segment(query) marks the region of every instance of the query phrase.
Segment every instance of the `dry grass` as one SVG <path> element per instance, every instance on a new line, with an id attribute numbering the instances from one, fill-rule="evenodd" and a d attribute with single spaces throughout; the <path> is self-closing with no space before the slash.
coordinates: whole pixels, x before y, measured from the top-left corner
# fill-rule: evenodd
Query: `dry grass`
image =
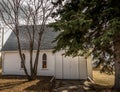
<path id="1" fill-rule="evenodd" d="M 28 82 L 27 79 L 21 76 L 22 77 L 15 76 L 17 77 L 13 76 L 1 76 L 0 74 L 0 92 L 48 92 L 49 88 L 50 84 L 49 86 L 50 77 L 39 77 L 39 79 L 32 81 Z"/>
<path id="2" fill-rule="evenodd" d="M 95 83 L 103 86 L 107 86 L 112 87 L 114 84 L 114 75 L 109 75 L 104 73 L 100 73 L 98 70 L 94 70 L 93 73 L 93 75 Z"/>
<path id="3" fill-rule="evenodd" d="M 33 81 L 27 82 L 27 79 L 25 77 L 11 76 L 1 76 L 0 74 L 0 92 L 43 92 L 43 91 L 45 89 L 47 90 L 45 91 L 44 92 L 48 92 L 49 87 L 50 87 L 49 83 L 50 79 L 50 77 L 41 77 L 38 79 Z M 114 84 L 114 75 L 108 75 L 103 73 L 101 74 L 98 70 L 94 70 L 93 73 L 95 84 L 98 84 L 97 85 L 97 89 L 96 87 L 97 90 L 103 89 L 103 91 L 99 91 L 102 92 L 112 92 L 110 91 L 105 91 L 106 89 L 104 90 L 103 87 L 104 85 L 105 89 L 106 87 L 108 88 L 109 86 L 109 88 L 113 86 Z M 97 91 L 92 91 L 95 92 Z M 1 73 L 1 69 L 0 71 Z M 96 86 L 96 85 L 93 85 L 95 86 Z"/>
<path id="4" fill-rule="evenodd" d="M 90 92 L 119 92 L 112 89 L 113 86 L 114 85 L 114 75 L 109 75 L 104 73 L 100 73 L 100 71 L 99 70 L 93 70 L 93 79 L 95 83 L 91 83 L 91 82 L 85 81 L 85 83 L 83 84 L 88 85 L 92 91 L 90 91 Z M 89 91 L 88 92 L 89 92 Z"/>

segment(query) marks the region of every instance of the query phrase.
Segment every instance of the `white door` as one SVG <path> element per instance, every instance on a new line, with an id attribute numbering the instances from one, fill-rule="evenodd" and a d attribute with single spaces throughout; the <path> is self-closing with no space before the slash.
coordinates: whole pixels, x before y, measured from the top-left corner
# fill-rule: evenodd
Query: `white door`
<path id="1" fill-rule="evenodd" d="M 63 65 L 62 63 L 63 67 L 63 79 L 70 79 L 70 58 L 68 57 L 64 57 L 63 55 L 63 63 L 62 61 Z"/>
<path id="2" fill-rule="evenodd" d="M 64 57 L 63 55 L 63 78 L 66 79 L 79 79 L 78 65 L 78 59 L 76 56 L 75 58 L 69 57 Z"/>
<path id="3" fill-rule="evenodd" d="M 71 64 L 70 63 L 71 67 L 70 69 L 71 71 L 70 70 L 71 76 L 70 74 L 72 80 L 73 79 L 79 79 L 78 64 L 78 60 L 77 62 L 75 58 L 71 61 L 70 60 Z"/>

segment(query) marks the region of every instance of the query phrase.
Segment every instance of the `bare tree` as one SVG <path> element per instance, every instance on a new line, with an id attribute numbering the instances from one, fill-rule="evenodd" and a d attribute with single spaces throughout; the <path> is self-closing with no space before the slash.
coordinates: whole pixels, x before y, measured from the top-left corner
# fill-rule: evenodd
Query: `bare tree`
<path id="1" fill-rule="evenodd" d="M 54 6 L 50 3 L 53 1 L 49 0 L 1 0 L 0 5 L 1 11 L 0 9 L 1 17 L 1 18 L 3 21 L 14 33 L 17 39 L 19 53 L 21 60 L 23 64 L 24 71 L 28 79 L 28 80 L 32 80 L 36 79 L 37 73 L 37 69 L 39 57 L 40 48 L 41 40 L 43 34 L 45 30 L 45 26 L 50 17 L 53 10 L 54 10 Z M 27 30 L 26 34 L 27 38 L 24 40 L 28 40 L 29 41 L 29 45 L 30 63 L 30 74 L 29 74 L 25 64 L 25 57 L 26 57 L 21 47 L 22 43 L 20 41 L 20 32 L 19 25 L 23 24 L 21 25 L 27 25 Z M 33 55 L 34 45 L 36 41 L 35 38 L 37 31 L 38 33 L 37 48 L 36 52 L 35 59 L 33 59 Z M 30 31 L 29 26 L 32 25 L 32 31 Z M 41 25 L 38 30 L 37 25 Z"/>

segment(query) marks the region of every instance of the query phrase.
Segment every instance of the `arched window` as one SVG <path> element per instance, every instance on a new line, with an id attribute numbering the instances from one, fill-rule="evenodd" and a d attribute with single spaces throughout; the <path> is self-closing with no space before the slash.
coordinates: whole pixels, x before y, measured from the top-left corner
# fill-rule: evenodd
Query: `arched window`
<path id="1" fill-rule="evenodd" d="M 44 53 L 42 57 L 42 68 L 47 68 L 47 55 Z"/>

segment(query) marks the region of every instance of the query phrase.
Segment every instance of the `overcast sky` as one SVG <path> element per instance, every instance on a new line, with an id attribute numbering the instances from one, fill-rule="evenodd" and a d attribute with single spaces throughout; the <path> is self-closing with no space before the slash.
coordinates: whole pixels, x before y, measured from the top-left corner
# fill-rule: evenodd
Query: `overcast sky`
<path id="1" fill-rule="evenodd" d="M 0 22 L 1 26 L 0 27 L 4 27 L 4 43 L 5 43 L 11 33 L 10 29 L 9 29 L 3 25 L 3 24 L 0 19 Z M 50 17 L 47 23 L 52 22 L 53 22 L 55 21 L 51 18 Z M 29 0 L 22 0 L 23 3 L 24 1 L 23 5 L 26 5 L 25 1 L 31 1 Z M 23 24 L 24 23 L 22 19 L 19 20 L 21 21 L 19 21 L 22 26 Z M 24 13 L 23 15 L 21 11 L 20 14 L 20 16 L 21 14 L 23 18 L 24 17 Z M 0 5 L 0 9 L 3 11 L 4 11 L 2 7 Z M 48 6 L 50 6 L 50 2 L 49 1 Z M 7 0 L 3 0 L 7 2 L 9 1 Z M 0 0 L 1 3 L 2 0 Z M 2 42 L 0 42 L 1 45 Z M 1 31 L 3 31 L 2 29 Z M 1 37 L 0 40 L 1 41 Z M 7 19 L 7 16 L 6 17 Z"/>

